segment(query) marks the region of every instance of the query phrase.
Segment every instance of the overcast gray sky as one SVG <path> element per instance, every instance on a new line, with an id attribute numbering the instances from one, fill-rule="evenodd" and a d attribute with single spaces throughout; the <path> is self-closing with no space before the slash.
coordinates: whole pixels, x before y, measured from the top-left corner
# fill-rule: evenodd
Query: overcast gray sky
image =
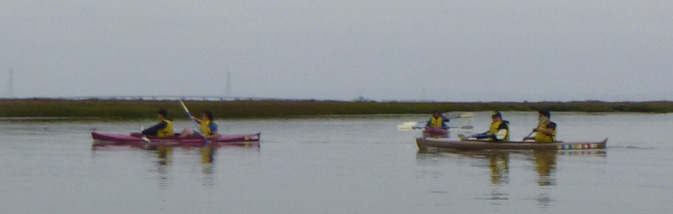
<path id="1" fill-rule="evenodd" d="M 231 71 L 232 95 L 247 97 L 334 99 L 350 100 L 361 95 L 375 100 L 400 100 L 429 99 L 443 101 L 539 101 L 599 100 L 618 101 L 673 100 L 673 0 L 634 1 L 478 1 L 384 1 L 380 0 L 206 1 L 144 0 L 85 1 L 63 0 L 54 1 L 0 0 L 0 86 L 0 92 L 7 96 L 9 69 L 14 73 L 13 94 L 18 97 L 108 96 L 125 95 L 196 95 L 223 96 L 226 92 L 226 73 Z"/>

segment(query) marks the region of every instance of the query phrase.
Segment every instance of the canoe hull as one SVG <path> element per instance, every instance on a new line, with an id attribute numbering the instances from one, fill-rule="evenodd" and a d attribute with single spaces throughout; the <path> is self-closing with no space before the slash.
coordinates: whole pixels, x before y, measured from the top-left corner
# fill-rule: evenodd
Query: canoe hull
<path id="1" fill-rule="evenodd" d="M 424 151 L 430 148 L 468 149 L 485 150 L 485 149 L 516 150 L 570 150 L 593 149 L 605 149 L 607 142 L 607 137 L 604 141 L 590 142 L 564 142 L 542 143 L 515 141 L 507 141 L 495 142 L 476 140 L 456 140 L 442 139 L 426 138 L 422 137 L 416 139 L 419 150 Z"/>
<path id="2" fill-rule="evenodd" d="M 92 146 L 95 147 L 121 146 L 143 148 L 151 148 L 161 146 L 190 147 L 199 147 L 204 146 L 204 139 L 200 137 L 187 137 L 183 138 L 179 137 L 168 137 L 164 138 L 154 137 L 147 137 L 151 142 L 145 142 L 140 136 L 131 134 L 109 133 L 105 133 L 91 132 L 94 141 Z M 253 134 L 222 135 L 218 138 L 210 139 L 209 146 L 214 147 L 232 146 L 259 147 L 259 142 L 261 133 L 257 133 Z"/>

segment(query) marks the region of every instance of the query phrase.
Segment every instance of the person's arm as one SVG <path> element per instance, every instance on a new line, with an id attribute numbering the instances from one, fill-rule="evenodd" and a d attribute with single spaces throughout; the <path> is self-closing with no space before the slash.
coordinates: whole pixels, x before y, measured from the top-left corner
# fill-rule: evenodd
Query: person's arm
<path id="1" fill-rule="evenodd" d="M 426 124 L 425 128 L 430 128 L 431 126 L 431 124 L 432 118 L 429 120 L 428 121 Z"/>
<path id="2" fill-rule="evenodd" d="M 208 138 L 216 138 L 220 137 L 220 135 L 218 131 L 218 125 L 212 122 L 209 125 L 209 127 L 211 131 L 211 136 Z"/>
<path id="3" fill-rule="evenodd" d="M 153 136 L 159 135 L 158 134 L 159 130 L 166 128 L 167 124 L 165 121 L 161 121 L 161 122 L 153 126 L 146 129 L 141 132 L 142 135 Z"/>
<path id="4" fill-rule="evenodd" d="M 549 123 L 546 129 L 536 129 L 538 133 L 539 132 L 549 136 L 553 136 L 553 133 L 556 128 L 556 124 L 554 123 Z"/>
<path id="5" fill-rule="evenodd" d="M 478 139 L 487 138 L 492 138 L 494 135 L 490 133 L 490 130 L 489 130 L 485 131 L 486 132 L 471 135 L 470 137 L 473 137 Z"/>
<path id="6" fill-rule="evenodd" d="M 449 120 L 447 119 L 444 121 L 442 121 L 442 128 L 445 129 L 449 129 L 449 127 L 446 121 L 447 121 Z"/>
<path id="7" fill-rule="evenodd" d="M 198 118 L 194 116 L 191 116 L 191 117 L 197 124 L 201 124 L 202 121 Z"/>

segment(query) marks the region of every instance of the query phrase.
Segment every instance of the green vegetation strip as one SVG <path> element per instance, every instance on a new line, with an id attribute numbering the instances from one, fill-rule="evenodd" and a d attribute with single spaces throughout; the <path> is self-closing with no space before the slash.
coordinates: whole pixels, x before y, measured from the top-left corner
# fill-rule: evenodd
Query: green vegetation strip
<path id="1" fill-rule="evenodd" d="M 404 102 L 356 102 L 322 101 L 239 100 L 235 101 L 184 101 L 195 116 L 205 110 L 212 110 L 217 118 L 271 118 L 306 117 L 328 115 L 357 115 L 380 114 L 428 114 L 436 109 L 444 112 L 461 111 L 534 111 L 542 109 L 553 111 L 600 112 L 625 112 L 666 113 L 673 112 L 673 102 L 667 101 L 645 102 L 607 102 L 593 101 L 571 102 L 438 102 L 426 103 Z M 156 118 L 156 113 L 159 108 L 168 109 L 171 116 L 178 118 L 185 116 L 178 101 L 120 100 L 70 100 L 48 99 L 5 99 L 0 101 L 0 117 L 98 117 L 114 119 L 131 119 Z"/>

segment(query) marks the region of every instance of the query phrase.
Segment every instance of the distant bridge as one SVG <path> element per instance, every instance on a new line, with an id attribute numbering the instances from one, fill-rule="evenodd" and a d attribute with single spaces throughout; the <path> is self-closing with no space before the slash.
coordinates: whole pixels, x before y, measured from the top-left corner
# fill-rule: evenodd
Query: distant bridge
<path id="1" fill-rule="evenodd" d="M 11 99 L 49 99 L 72 100 L 138 100 L 161 101 L 175 101 L 179 100 L 202 101 L 236 101 L 245 100 L 258 101 L 265 100 L 288 101 L 302 101 L 317 100 L 315 99 L 308 99 L 286 98 L 276 98 L 254 97 L 244 97 L 222 96 L 187 96 L 189 95 L 181 96 L 175 95 L 167 96 L 169 95 L 147 96 L 146 95 L 140 96 L 136 96 L 128 95 L 126 96 L 84 96 L 62 97 L 35 97 L 13 98 Z M 319 100 L 322 101 L 344 101 L 342 100 Z"/>
<path id="2" fill-rule="evenodd" d="M 434 103 L 439 101 L 429 100 L 383 100 L 379 101 L 361 98 L 361 97 L 351 100 L 323 99 L 310 99 L 288 98 L 276 98 L 254 97 L 244 97 L 222 96 L 195 96 L 185 95 L 181 96 L 177 95 L 159 95 L 155 96 L 139 95 L 128 95 L 124 96 L 83 96 L 61 97 L 14 97 L 10 98 L 6 97 L 1 99 L 41 99 L 64 100 L 136 100 L 159 101 L 175 101 L 179 100 L 200 101 L 242 101 L 240 100 L 259 101 L 267 100 L 276 101 L 320 101 L 343 102 L 402 102 L 411 103 L 415 102 Z"/>
<path id="3" fill-rule="evenodd" d="M 171 101 L 180 100 L 206 101 L 224 101 L 247 100 L 285 100 L 287 99 L 271 98 L 240 97 L 222 96 L 172 96 L 163 95 L 159 96 L 85 96 L 65 97 L 61 97 L 45 98 L 48 99 L 53 99 L 76 100 L 149 100 L 160 101 L 167 100 Z"/>

